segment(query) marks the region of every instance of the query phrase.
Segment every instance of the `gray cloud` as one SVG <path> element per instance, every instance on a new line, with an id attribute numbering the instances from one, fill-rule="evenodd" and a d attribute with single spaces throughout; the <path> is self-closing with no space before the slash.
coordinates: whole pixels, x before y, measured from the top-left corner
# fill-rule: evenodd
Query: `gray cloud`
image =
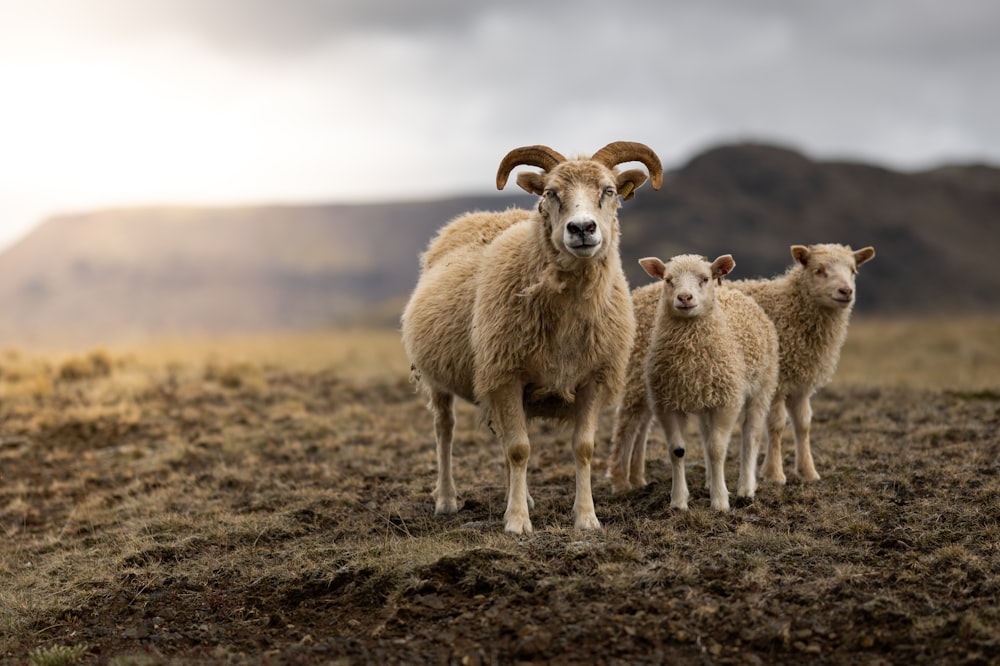
<path id="1" fill-rule="evenodd" d="M 1000 56 L 1000 4 L 990 0 L 849 0 L 838 2 L 770 0 L 638 0 L 553 3 L 524 0 L 490 3 L 455 0 L 80 0 L 38 0 L 28 3 L 0 0 L 0 59 L 26 45 L 40 61 L 67 44 L 74 64 L 92 52 L 129 61 L 148 95 L 181 93 L 187 114 L 223 134 L 237 134 L 230 114 L 242 111 L 250 142 L 266 143 L 253 172 L 259 197 L 410 196 L 489 188 L 497 159 L 513 146 L 544 142 L 564 152 L 591 151 L 616 138 L 638 140 L 652 145 L 671 166 L 712 144 L 747 138 L 785 143 L 816 156 L 857 158 L 915 169 L 949 161 L 1000 160 L 1000 90 L 994 83 Z M 299 176 L 285 191 L 273 186 L 294 169 Z M 349 182 L 353 172 L 381 174 Z M 212 153 L 222 171 L 227 156 Z M 33 206 L 52 205 L 50 196 Z"/>

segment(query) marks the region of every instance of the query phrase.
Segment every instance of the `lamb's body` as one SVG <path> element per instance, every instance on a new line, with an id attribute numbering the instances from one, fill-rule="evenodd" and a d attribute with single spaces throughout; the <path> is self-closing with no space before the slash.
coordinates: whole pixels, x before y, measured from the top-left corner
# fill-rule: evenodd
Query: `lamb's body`
<path id="1" fill-rule="evenodd" d="M 616 492 L 645 484 L 644 472 L 646 437 L 654 413 L 664 427 L 672 468 L 671 506 L 687 509 L 688 494 L 683 458 L 686 449 L 681 430 L 687 415 L 698 415 L 706 461 L 706 478 L 713 508 L 727 510 L 729 505 L 723 470 L 728 441 L 741 410 L 745 408 L 737 494 L 744 497 L 754 496 L 757 447 L 763 424 L 777 381 L 777 336 L 772 323 L 753 300 L 734 290 L 704 282 L 728 273 L 733 264 L 728 254 L 711 264 L 699 257 L 685 255 L 671 259 L 666 265 L 654 259 L 642 260 L 649 274 L 665 279 L 663 283 L 647 285 L 632 292 L 637 324 L 636 343 L 630 356 L 625 393 L 619 409 L 608 472 Z"/>
<path id="2" fill-rule="evenodd" d="M 773 321 L 778 332 L 780 355 L 779 383 L 768 418 L 767 430 L 769 443 L 763 469 L 764 479 L 785 484 L 781 452 L 781 440 L 787 416 L 790 411 L 796 444 L 795 466 L 797 474 L 805 481 L 818 480 L 810 445 L 811 408 L 810 399 L 813 393 L 832 379 L 846 335 L 854 301 L 856 269 L 874 256 L 874 249 L 869 247 L 856 251 L 844 245 L 791 246 L 796 263 L 782 275 L 771 279 L 731 281 L 730 285 L 755 299 Z"/>
<path id="3" fill-rule="evenodd" d="M 647 180 L 643 171 L 614 172 L 613 164 L 639 159 L 649 167 L 658 188 L 661 176 L 658 158 L 645 146 L 621 143 L 608 146 L 593 157 L 570 160 L 528 156 L 519 162 L 548 169 L 541 174 L 522 173 L 517 180 L 528 191 L 544 195 L 536 212 L 512 210 L 501 213 L 472 213 L 455 219 L 438 234 L 422 258 L 422 274 L 403 315 L 403 340 L 415 374 L 428 395 L 434 412 L 438 455 L 438 480 L 434 493 L 438 514 L 458 511 L 451 461 L 454 394 L 482 407 L 503 445 L 510 474 L 505 529 L 514 532 L 531 531 L 525 469 L 530 450 L 525 419 L 534 416 L 550 416 L 575 420 L 573 439 L 577 464 L 575 525 L 583 529 L 598 527 L 590 485 L 590 465 L 599 407 L 620 393 L 634 329 L 634 318 L 618 249 L 617 192 L 627 193 Z M 512 167 L 509 154 L 501 166 L 500 188 Z"/>

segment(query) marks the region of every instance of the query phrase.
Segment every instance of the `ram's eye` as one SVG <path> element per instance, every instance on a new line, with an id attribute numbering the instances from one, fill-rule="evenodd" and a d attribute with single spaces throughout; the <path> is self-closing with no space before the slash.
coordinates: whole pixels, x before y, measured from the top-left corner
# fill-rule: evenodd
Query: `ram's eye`
<path id="1" fill-rule="evenodd" d="M 610 186 L 608 186 L 604 188 L 602 195 L 606 197 L 610 197 L 614 196 L 615 192 L 614 188 Z"/>
<path id="2" fill-rule="evenodd" d="M 701 279 L 701 284 L 704 285 L 708 283 L 710 278 L 708 277 L 704 277 L 704 275 Z"/>
<path id="3" fill-rule="evenodd" d="M 817 276 L 824 277 L 826 276 L 826 272 L 825 268 L 821 267 L 817 268 L 816 268 L 814 272 Z"/>

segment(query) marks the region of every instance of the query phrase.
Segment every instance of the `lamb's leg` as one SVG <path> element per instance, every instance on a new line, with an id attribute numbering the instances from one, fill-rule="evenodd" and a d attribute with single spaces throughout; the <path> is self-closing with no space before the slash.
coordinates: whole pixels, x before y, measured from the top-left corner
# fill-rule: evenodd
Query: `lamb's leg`
<path id="1" fill-rule="evenodd" d="M 631 458 L 634 441 L 633 433 L 637 416 L 626 410 L 624 405 L 617 411 L 610 452 L 607 461 L 606 477 L 611 480 L 612 492 L 616 494 L 630 489 L 629 475 L 627 468 L 628 462 Z"/>
<path id="2" fill-rule="evenodd" d="M 575 425 L 572 440 L 576 466 L 576 492 L 573 510 L 575 527 L 582 530 L 597 529 L 601 527 L 596 515 L 591 488 L 591 463 L 595 446 L 595 435 L 597 428 L 599 405 L 598 397 L 599 391 L 595 385 L 588 383 L 577 389 L 574 403 Z"/>
<path id="3" fill-rule="evenodd" d="M 532 532 L 532 527 L 529 515 L 526 471 L 530 448 L 527 432 L 526 418 L 522 400 L 523 389 L 520 383 L 513 382 L 498 389 L 487 396 L 487 402 L 492 418 L 492 423 L 502 444 L 508 469 L 508 481 L 507 506 L 505 513 L 505 531 L 518 534 Z"/>
<path id="4" fill-rule="evenodd" d="M 711 481 L 710 492 L 711 508 L 721 511 L 728 511 L 730 507 L 727 487 L 724 474 L 725 462 L 729 441 L 740 410 L 740 404 L 722 406 L 712 411 L 707 422 L 707 428 L 709 436 L 707 443 Z"/>
<path id="5" fill-rule="evenodd" d="M 702 446 L 705 480 L 704 484 L 705 490 L 711 493 L 712 481 L 711 466 L 710 462 L 711 456 L 709 445 L 711 438 L 711 422 L 710 414 L 707 412 L 700 415 L 698 419 L 698 425 Z"/>
<path id="6" fill-rule="evenodd" d="M 795 439 L 795 464 L 796 472 L 803 481 L 818 481 L 820 477 L 815 469 L 810 443 L 810 433 L 812 412 L 809 393 L 789 395 L 789 408 Z"/>
<path id="7" fill-rule="evenodd" d="M 642 412 L 646 409 L 644 405 L 633 405 L 625 403 L 618 411 L 606 475 L 611 479 L 612 491 L 617 494 L 631 489 L 634 485 L 644 485 L 645 481 L 643 476 L 644 452 L 635 450 L 648 425 L 649 415 Z M 640 466 L 639 473 L 635 475 L 637 462 Z"/>
<path id="8" fill-rule="evenodd" d="M 757 484 L 756 473 L 760 441 L 769 405 L 768 396 L 759 393 L 749 400 L 745 408 L 745 415 L 741 430 L 740 470 L 738 480 L 737 496 L 750 498 L 754 497 Z"/>
<path id="9" fill-rule="evenodd" d="M 438 476 L 436 485 L 432 495 L 435 500 L 435 514 L 449 514 L 458 512 L 457 496 L 452 469 L 452 446 L 455 421 L 454 414 L 454 399 L 452 394 L 438 391 L 432 391 L 430 406 L 434 415 L 434 419 L 438 468 Z"/>
<path id="10" fill-rule="evenodd" d="M 629 476 L 630 482 L 633 488 L 639 488 L 648 484 L 645 478 L 645 469 L 646 449 L 651 419 L 651 414 L 647 411 L 644 415 L 641 423 L 635 434 L 633 445 Z"/>
<path id="11" fill-rule="evenodd" d="M 675 412 L 663 410 L 657 415 L 663 427 L 670 459 L 672 484 L 671 491 L 671 507 L 683 510 L 688 510 L 689 493 L 686 479 L 684 457 L 686 450 L 682 430 L 683 419 L 681 415 Z"/>
<path id="12" fill-rule="evenodd" d="M 783 470 L 781 443 L 787 415 L 785 404 L 785 396 L 775 394 L 767 419 L 768 446 L 763 464 L 763 476 L 766 481 L 772 482 L 782 485 L 786 484 L 786 477 Z"/>

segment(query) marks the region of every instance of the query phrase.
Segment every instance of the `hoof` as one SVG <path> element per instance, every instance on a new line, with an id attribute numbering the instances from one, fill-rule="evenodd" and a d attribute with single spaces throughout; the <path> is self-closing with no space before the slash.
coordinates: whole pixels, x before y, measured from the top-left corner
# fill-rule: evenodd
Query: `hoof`
<path id="1" fill-rule="evenodd" d="M 435 515 L 444 515 L 458 513 L 458 505 L 457 498 L 439 498 L 435 500 Z"/>
<path id="2" fill-rule="evenodd" d="M 505 532 L 512 534 L 524 534 L 531 533 L 533 530 L 530 519 L 524 518 L 523 520 L 517 519 L 505 519 Z"/>

